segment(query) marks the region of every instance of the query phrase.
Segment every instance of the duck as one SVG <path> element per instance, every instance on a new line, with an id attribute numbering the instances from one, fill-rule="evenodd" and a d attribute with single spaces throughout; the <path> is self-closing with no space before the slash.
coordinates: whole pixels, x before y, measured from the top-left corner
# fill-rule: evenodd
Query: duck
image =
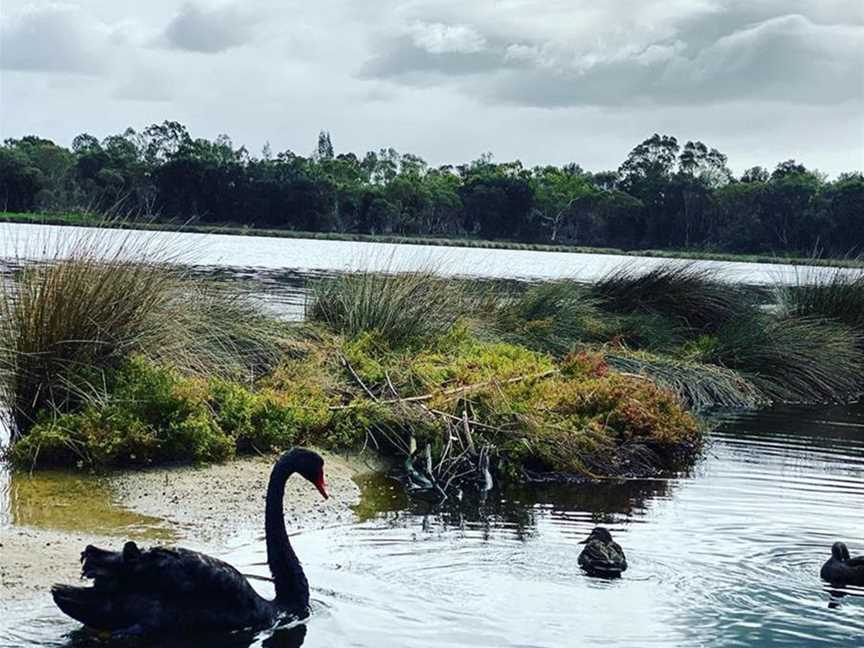
<path id="1" fill-rule="evenodd" d="M 579 565 L 589 576 L 610 577 L 619 577 L 627 568 L 627 563 L 625 555 L 621 547 L 613 539 L 609 530 L 603 527 L 595 527 L 588 538 L 579 543 L 585 545 L 578 558 Z"/>
<path id="2" fill-rule="evenodd" d="M 864 587 L 864 556 L 852 558 L 846 545 L 842 542 L 835 542 L 832 546 L 832 557 L 821 566 L 820 577 L 833 585 L 842 586 L 850 585 Z"/>
<path id="3" fill-rule="evenodd" d="M 92 586 L 55 585 L 51 592 L 54 601 L 61 611 L 90 629 L 113 636 L 172 635 L 204 631 L 211 632 L 266 628 L 289 616 L 301 620 L 309 616 L 309 585 L 300 562 L 290 543 L 285 526 L 283 504 L 285 484 L 292 474 L 297 473 L 315 486 L 324 498 L 328 498 L 322 457 L 311 450 L 295 448 L 279 457 L 272 468 L 267 489 L 264 519 L 266 538 L 267 561 L 275 587 L 275 598 L 269 600 L 260 596 L 238 570 L 224 561 L 196 551 L 177 547 L 155 547 L 141 550 L 135 542 L 126 542 L 121 551 L 112 551 L 88 545 L 81 554 L 82 577 L 92 580 Z"/>

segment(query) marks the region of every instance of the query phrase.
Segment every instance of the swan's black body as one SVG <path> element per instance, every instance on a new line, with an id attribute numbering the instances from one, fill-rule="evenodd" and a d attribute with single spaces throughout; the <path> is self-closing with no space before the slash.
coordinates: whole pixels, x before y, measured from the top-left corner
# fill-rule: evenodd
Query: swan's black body
<path id="1" fill-rule="evenodd" d="M 93 579 L 93 587 L 54 586 L 51 591 L 55 602 L 65 613 L 93 629 L 123 634 L 183 633 L 268 627 L 285 614 L 304 618 L 308 613 L 309 597 L 308 584 L 300 563 L 290 544 L 284 523 L 283 510 L 284 486 L 289 476 L 296 471 L 313 483 L 325 497 L 322 458 L 311 451 L 296 449 L 283 455 L 273 467 L 268 487 L 265 520 L 268 562 L 275 585 L 276 595 L 272 601 L 260 597 L 240 572 L 221 560 L 188 549 L 159 547 L 143 550 L 128 541 L 120 553 L 87 546 L 82 554 L 82 576 Z"/>
<path id="2" fill-rule="evenodd" d="M 864 556 L 851 558 L 849 551 L 845 544 L 841 542 L 835 542 L 832 548 L 832 557 L 822 565 L 820 575 L 822 579 L 834 585 L 843 586 L 847 585 L 864 586 Z"/>
<path id="3" fill-rule="evenodd" d="M 627 569 L 627 562 L 622 548 L 613 540 L 609 531 L 602 527 L 596 527 L 588 538 L 581 543 L 586 545 L 578 557 L 578 564 L 588 575 L 606 577 L 617 577 Z"/>

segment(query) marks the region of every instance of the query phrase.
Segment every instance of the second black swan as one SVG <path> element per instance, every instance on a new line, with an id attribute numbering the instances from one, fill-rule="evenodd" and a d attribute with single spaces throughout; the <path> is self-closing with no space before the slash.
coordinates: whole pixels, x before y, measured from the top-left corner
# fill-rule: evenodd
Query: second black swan
<path id="1" fill-rule="evenodd" d="M 835 542 L 832 548 L 832 557 L 823 564 L 820 574 L 822 579 L 834 585 L 845 586 L 845 585 L 864 586 L 864 556 L 851 558 L 848 548 L 843 542 Z"/>
<path id="2" fill-rule="evenodd" d="M 63 612 L 92 629 L 123 635 L 170 634 L 269 627 L 283 616 L 306 617 L 309 611 L 309 586 L 301 565 L 291 546 L 284 523 L 283 501 L 285 484 L 292 473 L 298 473 L 313 484 L 327 499 L 322 458 L 312 451 L 297 448 L 281 456 L 272 469 L 267 490 L 265 517 L 267 559 L 275 586 L 275 598 L 269 601 L 258 595 L 243 575 L 232 566 L 216 558 L 183 548 L 158 547 L 142 550 L 133 542 L 127 542 L 120 552 L 103 550 L 90 545 L 82 553 L 82 576 L 94 580 L 91 587 L 56 585 L 51 589 L 54 600 Z"/>

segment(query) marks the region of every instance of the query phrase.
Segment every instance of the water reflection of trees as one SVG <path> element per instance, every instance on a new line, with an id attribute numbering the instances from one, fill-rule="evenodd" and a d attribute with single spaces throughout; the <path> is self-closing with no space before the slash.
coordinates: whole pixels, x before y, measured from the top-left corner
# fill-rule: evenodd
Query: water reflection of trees
<path id="1" fill-rule="evenodd" d="M 545 517 L 564 519 L 586 513 L 594 523 L 613 523 L 622 517 L 627 518 L 645 511 L 652 500 L 668 497 L 677 479 L 636 479 L 564 484 L 524 484 L 493 491 L 484 497 L 472 492 L 464 493 L 461 500 L 452 498 L 442 503 L 433 503 L 409 499 L 404 496 L 398 483 L 374 476 L 363 483 L 363 499 L 355 511 L 362 520 L 376 519 L 393 527 L 419 527 L 424 531 L 435 529 L 469 529 L 480 532 L 485 541 L 496 535 L 512 535 L 521 540 L 526 540 L 536 535 L 539 520 Z"/>

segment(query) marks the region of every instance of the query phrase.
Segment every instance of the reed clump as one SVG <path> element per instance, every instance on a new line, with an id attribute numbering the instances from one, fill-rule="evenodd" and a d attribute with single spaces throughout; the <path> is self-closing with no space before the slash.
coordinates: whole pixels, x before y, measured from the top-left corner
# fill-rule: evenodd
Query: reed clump
<path id="1" fill-rule="evenodd" d="M 374 332 L 387 339 L 392 346 L 401 346 L 430 338 L 447 331 L 461 315 L 462 291 L 459 282 L 449 282 L 439 277 L 434 268 L 415 272 L 385 272 L 363 271 L 343 274 L 320 282 L 313 286 L 311 301 L 307 307 L 307 316 L 310 320 L 323 323 L 336 332 L 349 336 L 355 336 L 367 332 Z"/>
<path id="2" fill-rule="evenodd" d="M 12 418 L 13 439 L 25 435 L 42 411 L 69 412 L 104 393 L 109 374 L 137 354 L 152 362 L 174 367 L 190 375 L 231 375 L 266 370 L 278 357 L 277 334 L 272 322 L 261 316 L 246 297 L 235 290 L 195 279 L 191 272 L 178 264 L 180 257 L 161 241 L 138 233 L 84 232 L 53 242 L 38 264 L 20 258 L 19 269 L 0 286 L 0 400 Z"/>
<path id="3" fill-rule="evenodd" d="M 780 307 L 785 313 L 792 316 L 829 319 L 846 325 L 864 335 L 864 271 L 847 269 L 813 270 L 802 269 L 798 271 L 796 283 L 790 286 L 777 286 Z"/>

